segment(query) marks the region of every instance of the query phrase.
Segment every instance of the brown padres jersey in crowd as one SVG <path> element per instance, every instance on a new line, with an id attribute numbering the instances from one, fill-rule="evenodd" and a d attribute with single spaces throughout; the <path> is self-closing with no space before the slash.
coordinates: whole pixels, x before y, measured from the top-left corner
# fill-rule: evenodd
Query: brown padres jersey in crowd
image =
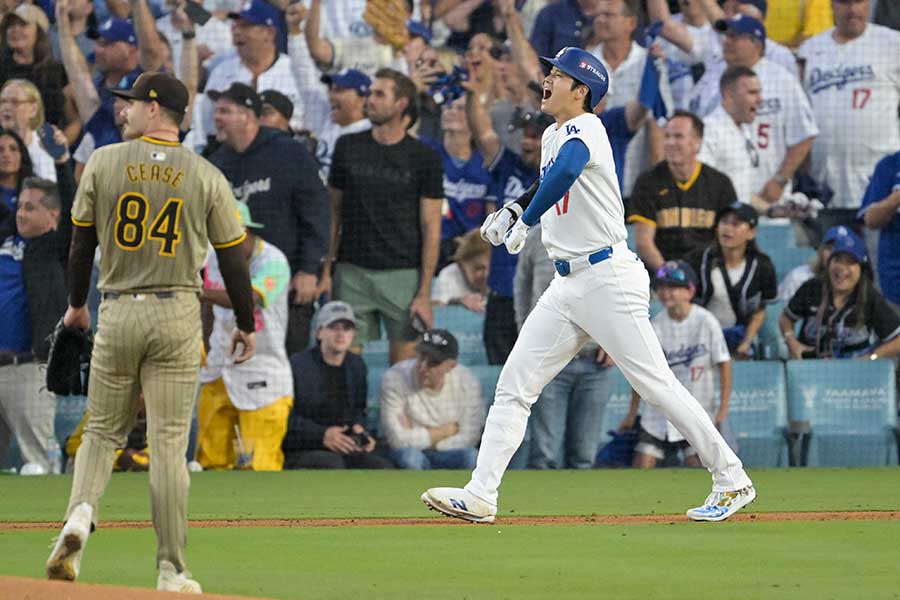
<path id="1" fill-rule="evenodd" d="M 217 249 L 239 244 L 246 236 L 238 218 L 231 187 L 221 172 L 203 158 L 177 143 L 143 138 L 99 148 L 89 159 L 80 182 L 72 213 L 74 224 L 82 226 L 96 225 L 101 256 L 98 288 L 105 292 L 181 290 L 196 291 L 202 286 L 199 274 L 207 255 L 209 242 Z"/>

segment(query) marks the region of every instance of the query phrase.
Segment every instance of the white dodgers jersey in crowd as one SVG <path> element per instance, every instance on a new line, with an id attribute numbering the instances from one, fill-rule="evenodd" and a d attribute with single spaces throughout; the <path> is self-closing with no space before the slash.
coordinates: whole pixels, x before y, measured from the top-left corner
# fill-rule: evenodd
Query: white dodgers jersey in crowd
<path id="1" fill-rule="evenodd" d="M 606 131 L 599 118 L 593 114 L 584 113 L 560 125 L 551 124 L 542 135 L 541 180 L 555 161 L 559 151 L 566 142 L 572 139 L 580 139 L 590 151 L 590 159 L 567 193 L 541 217 L 542 241 L 553 260 L 570 260 L 596 252 L 626 239 L 627 234 L 624 221 L 624 209 L 616 174 L 611 148 Z"/>
<path id="2" fill-rule="evenodd" d="M 256 352 L 251 360 L 236 365 L 230 355 L 231 333 L 236 325 L 234 310 L 215 305 L 213 309 L 215 320 L 209 342 L 210 349 L 199 378 L 203 384 L 222 378 L 232 404 L 240 410 L 254 410 L 262 408 L 281 398 L 293 396 L 293 380 L 285 345 L 288 321 L 288 294 L 290 283 L 290 267 L 285 255 L 278 249 L 260 239 L 249 261 L 249 270 L 252 288 L 261 298 L 254 311 L 256 330 Z M 204 288 L 225 290 L 215 252 L 209 251 Z"/>
<path id="3" fill-rule="evenodd" d="M 710 417 L 714 418 L 720 402 L 716 391 L 718 364 L 730 360 L 728 349 L 720 324 L 710 312 L 702 307 L 693 305 L 686 319 L 680 322 L 672 319 L 665 310 L 661 312 L 652 319 L 652 325 L 664 351 L 669 366 L 678 379 L 698 401 Z M 648 404 L 643 404 L 641 426 L 649 433 L 660 440 L 681 441 L 683 437 L 659 410 Z"/>
<path id="4" fill-rule="evenodd" d="M 900 124 L 897 113 L 900 102 L 900 32 L 869 23 L 863 34 L 855 40 L 842 44 L 835 43 L 832 29 L 810 39 L 801 46 L 799 54 L 806 62 L 804 73 L 804 86 L 811 100 L 816 120 L 823 133 L 814 144 L 811 156 L 813 175 L 817 180 L 828 184 L 835 194 L 829 207 L 858 209 L 877 161 L 900 148 Z"/>

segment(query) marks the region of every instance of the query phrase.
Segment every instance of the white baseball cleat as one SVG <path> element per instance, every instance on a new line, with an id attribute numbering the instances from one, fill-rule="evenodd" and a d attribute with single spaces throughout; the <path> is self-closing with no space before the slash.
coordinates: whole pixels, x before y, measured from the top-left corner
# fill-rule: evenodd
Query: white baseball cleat
<path id="1" fill-rule="evenodd" d="M 202 590 L 200 584 L 196 581 L 190 578 L 190 573 L 186 571 L 178 573 L 172 563 L 168 561 L 160 561 L 159 566 L 159 573 L 157 586 L 157 590 L 175 592 L 195 594 L 202 594 Z"/>
<path id="2" fill-rule="evenodd" d="M 462 488 L 439 487 L 429 489 L 421 495 L 422 501 L 430 508 L 448 516 L 476 523 L 494 523 L 496 514 L 496 507 L 484 501 Z"/>
<path id="3" fill-rule="evenodd" d="M 81 557 L 91 531 L 92 507 L 87 503 L 81 503 L 74 508 L 56 541 L 52 551 L 46 563 L 46 571 L 48 579 L 55 580 L 75 581 L 79 574 Z"/>
<path id="4" fill-rule="evenodd" d="M 707 498 L 702 506 L 690 509 L 686 513 L 689 518 L 695 521 L 722 521 L 728 518 L 742 508 L 755 500 L 757 495 L 754 487 L 751 485 L 736 491 L 722 492 L 712 492 Z"/>

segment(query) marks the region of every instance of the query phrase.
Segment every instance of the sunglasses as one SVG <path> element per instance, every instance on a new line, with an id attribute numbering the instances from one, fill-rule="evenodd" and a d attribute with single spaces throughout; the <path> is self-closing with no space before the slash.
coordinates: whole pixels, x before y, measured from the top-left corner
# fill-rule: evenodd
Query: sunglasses
<path id="1" fill-rule="evenodd" d="M 664 279 L 670 281 L 688 284 L 689 280 L 686 272 L 676 264 L 672 263 L 666 263 L 659 268 L 656 274 L 656 278 L 661 280 Z"/>

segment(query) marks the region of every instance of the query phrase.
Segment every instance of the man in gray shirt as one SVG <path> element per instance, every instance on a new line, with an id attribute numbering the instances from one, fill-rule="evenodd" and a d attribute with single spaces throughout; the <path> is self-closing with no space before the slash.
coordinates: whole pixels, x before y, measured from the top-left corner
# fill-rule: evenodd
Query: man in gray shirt
<path id="1" fill-rule="evenodd" d="M 532 407 L 532 434 L 529 467 L 536 469 L 588 469 L 593 467 L 602 434 L 602 417 L 612 389 L 613 377 L 612 361 L 600 347 L 589 341 L 576 356 L 544 389 L 538 401 Z M 516 321 L 520 329 L 527 315 L 535 306 L 555 275 L 555 267 L 540 239 L 542 229 L 537 224 L 529 232 L 523 249 L 519 255 L 514 282 L 514 302 Z"/>
<path id="2" fill-rule="evenodd" d="M 390 447 L 389 456 L 399 468 L 420 470 L 425 469 L 474 469 L 477 456 L 476 447 L 484 425 L 485 411 L 478 380 L 468 368 L 457 364 L 458 344 L 453 335 L 442 329 L 433 329 L 426 332 L 416 348 L 416 358 L 398 362 L 387 371 L 382 380 L 380 407 L 381 431 Z"/>

